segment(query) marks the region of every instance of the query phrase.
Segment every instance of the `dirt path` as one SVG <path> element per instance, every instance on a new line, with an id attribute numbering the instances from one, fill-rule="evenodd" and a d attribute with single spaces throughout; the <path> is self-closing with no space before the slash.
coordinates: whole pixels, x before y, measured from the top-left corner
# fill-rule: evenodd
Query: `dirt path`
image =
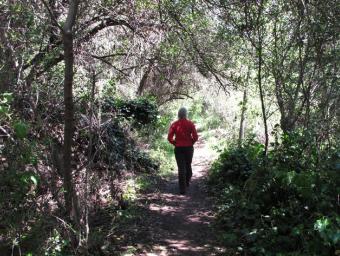
<path id="1" fill-rule="evenodd" d="M 210 226 L 213 219 L 211 201 L 207 196 L 205 189 L 205 182 L 206 172 L 212 157 L 202 140 L 199 140 L 195 146 L 193 165 L 193 175 L 190 187 L 185 195 L 179 195 L 178 190 L 177 174 L 173 176 L 170 181 L 163 184 L 159 184 L 159 190 L 143 194 L 139 200 L 138 203 L 142 211 L 140 220 L 135 222 L 134 230 L 129 229 L 134 232 L 130 239 L 133 246 L 127 247 L 125 252 L 119 255 L 163 256 L 180 255 L 190 256 L 193 255 L 197 256 L 222 255 L 224 250 L 216 245 L 216 238 Z"/>

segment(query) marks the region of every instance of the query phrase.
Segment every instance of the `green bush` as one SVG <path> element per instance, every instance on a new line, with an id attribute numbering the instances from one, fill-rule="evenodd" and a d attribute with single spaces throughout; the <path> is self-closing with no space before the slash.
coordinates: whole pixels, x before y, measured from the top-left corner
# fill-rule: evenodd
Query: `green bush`
<path id="1" fill-rule="evenodd" d="M 261 157 L 264 151 L 264 146 L 252 139 L 249 139 L 242 147 L 238 147 L 235 145 L 230 146 L 232 147 L 226 149 L 221 153 L 219 157 L 212 165 L 210 172 L 210 182 L 214 184 L 218 183 L 222 186 L 227 183 L 234 184 L 239 184 L 246 181 L 252 173 L 261 162 Z"/>
<path id="2" fill-rule="evenodd" d="M 226 149 L 212 166 L 210 174 L 210 186 L 217 199 L 218 209 L 218 219 L 217 224 L 222 233 L 221 239 L 227 246 L 232 247 L 249 255 L 333 255 L 340 242 L 340 219 L 338 213 L 337 197 L 340 193 L 339 174 L 337 168 L 339 161 L 339 149 L 326 147 L 321 151 L 311 144 L 312 135 L 300 133 L 293 133 L 283 136 L 265 158 L 262 153 L 263 147 L 256 142 L 246 143 L 241 149 L 234 146 Z"/>
<path id="3" fill-rule="evenodd" d="M 143 98 L 138 98 L 130 100 L 124 100 L 117 98 L 109 98 L 105 99 L 103 106 L 103 111 L 111 111 L 116 113 L 120 116 L 130 120 L 130 119 L 134 121 L 136 125 L 144 125 L 156 122 L 158 114 L 158 109 L 156 104 L 154 100 L 150 98 L 145 98 L 141 97 Z"/>
<path id="4" fill-rule="evenodd" d="M 105 125 L 102 140 L 105 141 L 104 147 L 100 144 L 94 145 L 93 152 L 98 151 L 102 153 L 96 155 L 94 161 L 96 162 L 102 160 L 110 163 L 114 169 L 124 170 L 128 169 L 133 170 L 139 172 L 152 172 L 159 169 L 159 164 L 157 161 L 150 157 L 150 155 L 143 151 L 138 147 L 134 138 L 128 133 L 130 132 L 129 127 L 124 127 L 124 122 L 119 119 L 115 119 Z"/>

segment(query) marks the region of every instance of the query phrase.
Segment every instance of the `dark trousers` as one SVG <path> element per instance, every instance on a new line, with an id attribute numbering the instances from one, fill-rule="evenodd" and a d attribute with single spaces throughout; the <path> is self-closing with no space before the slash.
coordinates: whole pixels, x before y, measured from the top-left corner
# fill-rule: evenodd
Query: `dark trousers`
<path id="1" fill-rule="evenodd" d="M 192 170 L 191 166 L 193 155 L 194 150 L 193 146 L 189 147 L 175 147 L 175 156 L 178 168 L 179 187 L 181 193 L 185 193 L 186 188 L 189 184 L 190 180 L 192 176 Z"/>

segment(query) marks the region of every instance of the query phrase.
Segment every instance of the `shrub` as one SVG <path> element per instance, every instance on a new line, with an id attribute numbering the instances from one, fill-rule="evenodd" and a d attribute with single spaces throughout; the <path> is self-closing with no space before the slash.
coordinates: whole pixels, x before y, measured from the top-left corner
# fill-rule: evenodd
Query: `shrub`
<path id="1" fill-rule="evenodd" d="M 144 125 L 148 124 L 153 123 L 157 120 L 158 113 L 158 109 L 156 104 L 154 100 L 149 98 L 138 98 L 130 100 L 124 100 L 116 98 L 108 98 L 104 100 L 103 109 L 105 111 L 111 111 L 116 113 L 120 116 L 130 120 L 131 118 L 136 125 Z"/>
<path id="2" fill-rule="evenodd" d="M 275 149 L 269 152 L 266 158 L 261 153 L 262 146 L 255 142 L 247 143 L 242 148 L 232 147 L 226 149 L 212 166 L 210 174 L 210 183 L 212 190 L 217 198 L 218 210 L 218 227 L 222 232 L 221 239 L 227 245 L 251 255 L 334 255 L 335 249 L 339 245 L 340 237 L 339 227 L 340 221 L 338 214 L 337 196 L 340 192 L 339 175 L 337 171 L 337 164 L 339 160 L 338 149 L 329 147 L 318 153 L 321 155 L 309 155 L 316 154 L 316 147 L 309 143 L 309 134 L 295 134 L 284 135 L 281 139 L 282 143 L 275 145 Z"/>
<path id="3" fill-rule="evenodd" d="M 219 157 L 213 164 L 210 171 L 210 181 L 212 184 L 219 182 L 222 187 L 224 183 L 237 184 L 243 183 L 249 178 L 251 174 L 261 162 L 261 157 L 263 154 L 264 146 L 252 139 L 249 139 L 242 147 L 238 147 L 234 145 L 226 149 L 221 153 Z"/>

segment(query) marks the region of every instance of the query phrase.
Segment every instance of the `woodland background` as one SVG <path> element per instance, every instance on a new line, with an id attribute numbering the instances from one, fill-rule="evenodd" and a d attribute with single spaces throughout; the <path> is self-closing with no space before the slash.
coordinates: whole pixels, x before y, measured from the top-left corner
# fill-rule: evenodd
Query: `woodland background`
<path id="1" fill-rule="evenodd" d="M 339 198 L 340 178 L 339 124 L 340 106 L 339 74 L 340 46 L 339 36 L 340 6 L 339 1 L 295 0 L 245 0 L 241 1 L 221 0 L 107 0 L 95 1 L 33 0 L 21 1 L 1 0 L 0 5 L 0 218 L 0 255 L 111 255 L 110 247 L 101 250 L 106 225 L 119 225 L 119 219 L 141 190 L 150 185 L 155 176 L 165 177 L 175 169 L 171 146 L 166 141 L 165 134 L 179 106 L 185 105 L 203 137 L 219 155 L 209 171 L 209 186 L 215 201 L 217 218 L 215 227 L 223 244 L 241 255 L 338 255 L 340 236 Z"/>

